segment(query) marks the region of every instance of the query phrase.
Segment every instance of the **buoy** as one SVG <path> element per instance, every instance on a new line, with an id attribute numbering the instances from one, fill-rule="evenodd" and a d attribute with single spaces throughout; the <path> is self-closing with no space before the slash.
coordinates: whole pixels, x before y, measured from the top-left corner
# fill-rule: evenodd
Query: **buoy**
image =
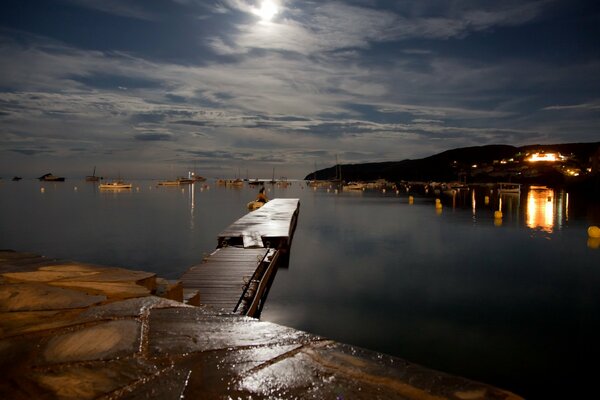
<path id="1" fill-rule="evenodd" d="M 596 239 L 600 238 L 600 228 L 597 226 L 590 226 L 587 231 L 590 238 L 594 238 Z"/>
<path id="2" fill-rule="evenodd" d="M 78 190 L 77 186 L 74 186 L 74 191 L 77 191 Z"/>
<path id="3" fill-rule="evenodd" d="M 413 196 L 409 196 L 408 198 L 408 202 L 409 204 L 413 204 L 414 202 L 414 198 Z"/>
<path id="4" fill-rule="evenodd" d="M 502 219 L 503 215 L 501 211 L 498 210 L 494 212 L 494 218 L 497 219 Z"/>
<path id="5" fill-rule="evenodd" d="M 384 187 L 382 190 L 383 195 L 384 194 L 386 193 L 386 189 Z"/>
<path id="6" fill-rule="evenodd" d="M 488 205 L 490 200 L 489 196 L 485 196 L 484 199 L 484 204 L 487 205 Z"/>
<path id="7" fill-rule="evenodd" d="M 338 189 L 335 189 L 335 194 L 338 194 Z"/>
<path id="8" fill-rule="evenodd" d="M 442 208 L 442 204 L 440 199 L 436 198 L 435 205 L 436 209 L 440 209 Z"/>
<path id="9" fill-rule="evenodd" d="M 40 188 L 40 192 L 43 193 L 45 192 L 45 188 L 41 187 L 43 188 Z"/>

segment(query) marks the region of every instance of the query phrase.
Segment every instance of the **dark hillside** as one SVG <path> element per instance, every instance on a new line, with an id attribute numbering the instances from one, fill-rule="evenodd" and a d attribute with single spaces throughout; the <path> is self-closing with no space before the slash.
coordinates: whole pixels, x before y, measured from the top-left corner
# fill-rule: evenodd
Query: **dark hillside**
<path id="1" fill-rule="evenodd" d="M 587 169 L 591 167 L 594 154 L 599 154 L 600 142 L 593 143 L 576 143 L 545 145 L 530 145 L 519 147 L 507 145 L 490 145 L 453 149 L 421 159 L 385 162 L 340 165 L 341 177 L 344 181 L 373 181 L 381 178 L 391 182 L 406 181 L 448 181 L 466 180 L 470 182 L 478 182 L 511 181 L 527 183 L 534 182 L 559 184 L 566 183 L 567 169 L 573 169 L 580 172 L 577 180 L 581 180 L 588 175 Z M 567 156 L 568 160 L 559 164 L 524 162 L 527 152 L 557 152 Z M 332 180 L 338 177 L 336 166 L 309 173 L 305 179 Z"/>

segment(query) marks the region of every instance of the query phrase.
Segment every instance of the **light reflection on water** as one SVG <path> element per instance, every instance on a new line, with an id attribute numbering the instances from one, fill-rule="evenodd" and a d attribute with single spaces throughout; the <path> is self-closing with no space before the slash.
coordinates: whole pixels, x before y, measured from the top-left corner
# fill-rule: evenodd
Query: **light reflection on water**
<path id="1" fill-rule="evenodd" d="M 594 380 L 582 365 L 600 355 L 597 338 L 600 331 L 600 251 L 589 248 L 586 227 L 600 223 L 597 201 L 584 201 L 581 197 L 550 189 L 537 189 L 500 197 L 486 187 L 440 195 L 442 208 L 435 208 L 434 199 L 415 196 L 412 206 L 406 193 L 371 191 L 352 193 L 308 189 L 296 183 L 287 189 L 268 186 L 268 197 L 300 197 L 300 216 L 292 248 L 289 268 L 279 270 L 261 318 L 354 344 L 393 354 L 424 365 L 495 384 L 534 399 L 564 393 Z M 150 181 L 134 182 L 134 189 L 123 192 L 101 192 L 96 185 L 81 182 L 47 183 L 23 181 L 0 183 L 0 248 L 30 251 L 61 258 L 153 271 L 167 278 L 176 278 L 216 247 L 218 233 L 246 212 L 245 204 L 256 196 L 257 188 L 231 188 L 202 184 L 180 187 L 157 187 Z M 501 208 L 503 215 L 500 225 L 494 219 L 494 212 Z"/>

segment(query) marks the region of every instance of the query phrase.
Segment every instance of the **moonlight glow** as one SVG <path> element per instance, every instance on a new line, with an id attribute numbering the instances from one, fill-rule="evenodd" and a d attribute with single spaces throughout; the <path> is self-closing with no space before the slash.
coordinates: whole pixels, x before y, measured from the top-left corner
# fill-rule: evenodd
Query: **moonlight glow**
<path id="1" fill-rule="evenodd" d="M 255 14 L 259 16 L 263 21 L 269 21 L 276 15 L 278 11 L 278 7 L 273 1 L 269 0 L 263 0 L 261 3 L 260 8 L 256 9 Z"/>

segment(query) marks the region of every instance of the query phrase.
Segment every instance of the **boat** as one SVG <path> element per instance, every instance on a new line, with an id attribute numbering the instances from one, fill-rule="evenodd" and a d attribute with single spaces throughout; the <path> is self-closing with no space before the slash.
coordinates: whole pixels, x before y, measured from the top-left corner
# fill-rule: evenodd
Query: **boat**
<path id="1" fill-rule="evenodd" d="M 206 178 L 195 174 L 196 173 L 192 172 L 190 178 L 191 179 L 195 182 L 202 182 L 206 181 Z"/>
<path id="2" fill-rule="evenodd" d="M 269 184 L 274 184 L 276 183 L 275 176 L 275 169 L 273 166 L 273 171 L 272 178 L 269 182 Z"/>
<path id="3" fill-rule="evenodd" d="M 119 180 L 111 182 L 103 183 L 102 182 L 99 186 L 100 189 L 113 189 L 111 190 L 120 189 L 129 189 L 133 188 L 131 183 L 126 183 L 120 180 Z"/>
<path id="4" fill-rule="evenodd" d="M 40 181 L 51 182 L 59 182 L 65 181 L 65 178 L 63 177 L 54 176 L 53 174 L 49 173 L 46 174 L 38 178 Z"/>
<path id="5" fill-rule="evenodd" d="M 239 179 L 231 180 L 226 181 L 226 185 L 229 186 L 238 187 L 243 186 L 243 182 L 242 180 L 238 178 Z"/>
<path id="6" fill-rule="evenodd" d="M 202 176 L 196 174 L 196 166 L 194 162 L 194 171 L 192 172 L 188 172 L 188 178 L 191 179 L 195 182 L 202 182 L 206 181 L 206 178 Z"/>
<path id="7" fill-rule="evenodd" d="M 93 173 L 91 176 L 86 176 L 85 180 L 89 182 L 94 182 L 98 181 L 102 179 L 103 178 L 95 175 L 96 167 L 97 166 L 94 166 Z"/>
<path id="8" fill-rule="evenodd" d="M 180 184 L 179 180 L 167 180 L 163 181 L 159 181 L 158 184 L 160 186 L 176 186 L 180 185 Z"/>
<path id="9" fill-rule="evenodd" d="M 260 201 L 255 201 L 257 200 L 247 203 L 247 207 L 249 211 L 253 211 L 262 207 L 265 203 Z"/>
<path id="10" fill-rule="evenodd" d="M 350 182 L 347 184 L 342 186 L 343 191 L 364 191 L 366 187 L 366 185 L 362 183 L 356 182 Z"/>
<path id="11" fill-rule="evenodd" d="M 12 181 L 20 181 L 22 178 L 23 177 L 15 176 L 12 178 Z"/>
<path id="12" fill-rule="evenodd" d="M 178 183 L 179 181 L 179 184 L 194 184 L 196 181 L 194 179 L 182 177 L 178 177 L 177 180 Z"/>
<path id="13" fill-rule="evenodd" d="M 498 183 L 498 189 L 497 187 L 498 194 L 520 194 L 521 189 L 521 184 L 515 183 Z"/>
<path id="14" fill-rule="evenodd" d="M 250 181 L 249 180 L 248 184 L 254 186 L 260 185 L 264 185 L 264 181 L 259 181 L 258 179 L 254 179 L 256 180 Z"/>

